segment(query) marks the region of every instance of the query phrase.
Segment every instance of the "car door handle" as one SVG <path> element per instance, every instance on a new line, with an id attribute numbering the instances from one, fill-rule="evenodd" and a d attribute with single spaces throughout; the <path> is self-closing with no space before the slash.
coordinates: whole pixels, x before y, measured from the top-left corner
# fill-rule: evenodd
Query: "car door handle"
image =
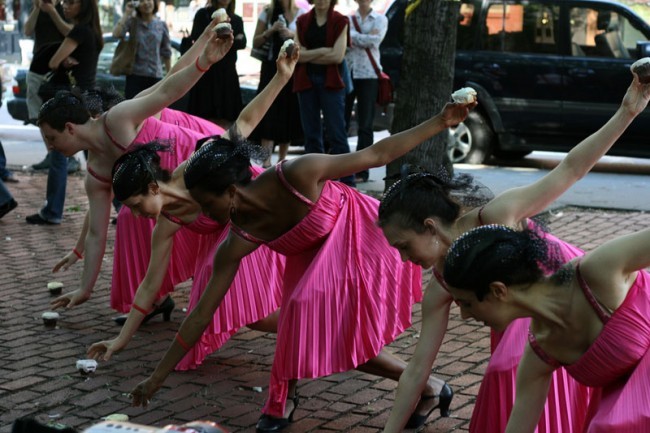
<path id="1" fill-rule="evenodd" d="M 586 77 L 590 76 L 595 75 L 595 71 L 593 69 L 587 68 L 572 68 L 568 70 L 569 74 L 569 75 L 583 78 Z"/>

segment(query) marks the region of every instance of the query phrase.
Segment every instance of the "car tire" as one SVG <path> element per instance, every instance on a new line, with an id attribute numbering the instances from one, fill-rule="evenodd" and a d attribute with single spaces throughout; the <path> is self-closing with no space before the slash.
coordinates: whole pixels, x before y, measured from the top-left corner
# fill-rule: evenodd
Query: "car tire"
<path id="1" fill-rule="evenodd" d="M 491 155 L 494 141 L 494 133 L 491 128 L 486 119 L 479 111 L 475 110 L 470 112 L 465 121 L 454 127 L 448 129 L 449 135 L 447 147 L 447 152 L 451 163 L 481 164 L 488 160 Z"/>

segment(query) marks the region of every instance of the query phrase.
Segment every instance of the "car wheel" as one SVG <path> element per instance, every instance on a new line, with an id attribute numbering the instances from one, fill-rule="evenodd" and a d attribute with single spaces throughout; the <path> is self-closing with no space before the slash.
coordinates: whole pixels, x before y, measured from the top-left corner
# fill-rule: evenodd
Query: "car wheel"
<path id="1" fill-rule="evenodd" d="M 483 164 L 490 157 L 492 150 L 494 138 L 494 133 L 483 115 L 475 110 L 470 112 L 467 118 L 462 122 L 456 126 L 448 129 L 449 133 L 447 148 L 449 158 L 452 163 Z"/>

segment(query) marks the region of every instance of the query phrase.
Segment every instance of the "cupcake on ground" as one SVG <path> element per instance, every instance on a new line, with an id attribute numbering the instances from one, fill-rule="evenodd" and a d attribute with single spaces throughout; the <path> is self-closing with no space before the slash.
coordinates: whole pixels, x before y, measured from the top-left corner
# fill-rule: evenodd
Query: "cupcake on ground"
<path id="1" fill-rule="evenodd" d="M 77 360 L 76 363 L 76 368 L 84 375 L 92 373 L 96 370 L 97 366 L 98 365 L 96 360 L 92 359 L 84 359 L 82 360 Z"/>
<path id="2" fill-rule="evenodd" d="M 42 315 L 42 319 L 45 326 L 48 327 L 55 327 L 59 318 L 60 317 L 58 313 L 54 312 L 44 312 Z"/>
<path id="3" fill-rule="evenodd" d="M 48 282 L 47 285 L 48 291 L 49 291 L 51 295 L 57 295 L 61 294 L 63 286 L 63 282 L 54 281 L 52 282 Z"/>

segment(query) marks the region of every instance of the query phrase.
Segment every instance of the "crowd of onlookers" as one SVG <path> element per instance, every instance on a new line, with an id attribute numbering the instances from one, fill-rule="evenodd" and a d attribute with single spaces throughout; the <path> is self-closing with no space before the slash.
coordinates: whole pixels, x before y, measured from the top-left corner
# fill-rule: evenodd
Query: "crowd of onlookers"
<path id="1" fill-rule="evenodd" d="M 346 153 L 350 151 L 347 135 L 352 109 L 355 104 L 359 135 L 358 149 L 362 149 L 373 143 L 372 127 L 378 83 L 372 60 L 380 63 L 378 47 L 387 30 L 387 18 L 371 9 L 371 0 L 359 0 L 355 18 L 343 16 L 332 8 L 317 25 L 299 27 L 297 18 L 308 13 L 308 9 L 299 7 L 295 0 L 273 0 L 259 15 L 252 42 L 253 55 L 262 62 L 258 92 L 263 90 L 276 72 L 275 60 L 284 41 L 294 38 L 304 48 L 293 80 L 287 84 L 250 138 L 270 150 L 279 147 L 279 160 L 285 159 L 290 144 L 304 145 L 306 152 Z M 98 3 L 94 0 L 35 0 L 24 25 L 24 35 L 34 39 L 33 55 L 27 76 L 27 108 L 30 122 L 36 123 L 40 107 L 59 91 L 74 87 L 82 91 L 94 88 L 98 57 L 103 45 Z M 226 9 L 236 42 L 225 58 L 211 67 L 189 93 L 187 112 L 211 121 L 227 129 L 237 117 L 243 108 L 237 68 L 237 51 L 246 48 L 247 40 L 242 18 L 235 13 L 235 0 L 210 0 L 205 6 L 196 10 L 191 31 L 185 39 L 185 48 L 198 38 L 209 23 L 215 10 Z M 124 97 L 130 99 L 160 81 L 171 67 L 171 40 L 168 24 L 159 18 L 159 0 L 126 1 L 111 33 L 120 40 L 132 36 L 136 41 L 136 53 L 132 68 L 126 76 Z M 79 161 L 74 157 L 67 157 L 50 148 L 44 159 L 32 167 L 37 170 L 49 170 L 45 204 L 39 211 L 26 217 L 29 224 L 59 224 L 63 216 L 67 174 L 79 170 Z M 7 192 L 0 200 L 0 214 L 10 212 L 17 205 Z M 368 180 L 368 172 L 362 172 L 341 180 L 350 185 Z M 16 179 L 8 173 L 2 177 L 9 182 Z M 262 164 L 267 168 L 271 163 L 270 157 Z"/>

